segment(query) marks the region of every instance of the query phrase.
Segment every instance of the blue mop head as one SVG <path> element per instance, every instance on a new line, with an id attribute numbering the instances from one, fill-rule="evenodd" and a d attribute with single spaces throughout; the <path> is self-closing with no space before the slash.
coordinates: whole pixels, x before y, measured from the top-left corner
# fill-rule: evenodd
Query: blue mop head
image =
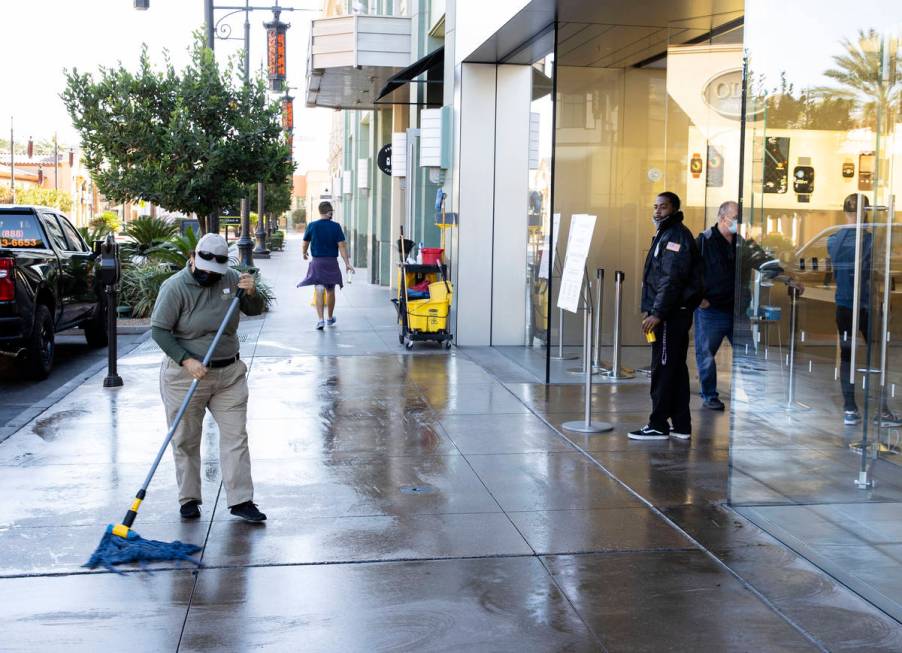
<path id="1" fill-rule="evenodd" d="M 200 562 L 190 556 L 200 551 L 202 547 L 177 541 L 171 542 L 165 542 L 145 539 L 129 529 L 126 538 L 113 533 L 113 524 L 109 524 L 98 546 L 90 558 L 83 566 L 92 569 L 102 566 L 111 571 L 119 571 L 114 569 L 114 565 L 124 564 L 136 562 L 141 563 L 156 561 L 181 560 L 190 562 L 200 566 Z"/>

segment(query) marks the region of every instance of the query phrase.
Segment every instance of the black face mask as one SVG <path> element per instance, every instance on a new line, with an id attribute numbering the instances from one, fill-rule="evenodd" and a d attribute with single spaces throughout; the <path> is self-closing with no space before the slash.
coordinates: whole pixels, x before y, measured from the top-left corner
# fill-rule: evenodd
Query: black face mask
<path id="1" fill-rule="evenodd" d="M 192 273 L 195 280 L 203 287 L 209 287 L 218 283 L 222 277 L 222 273 L 212 272 L 201 270 L 195 267 Z"/>

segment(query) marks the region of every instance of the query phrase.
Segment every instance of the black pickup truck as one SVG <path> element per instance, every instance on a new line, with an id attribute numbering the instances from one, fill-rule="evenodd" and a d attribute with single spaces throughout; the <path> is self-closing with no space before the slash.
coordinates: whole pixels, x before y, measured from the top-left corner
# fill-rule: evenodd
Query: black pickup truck
<path id="1" fill-rule="evenodd" d="M 95 254 L 65 216 L 55 209 L 37 206 L 0 205 L 0 356 L 16 357 L 18 369 L 28 378 L 41 379 L 48 377 L 53 365 L 55 333 L 77 327 L 83 328 L 88 345 L 99 347 L 107 345 L 106 304 L 102 286 L 95 274 Z"/>

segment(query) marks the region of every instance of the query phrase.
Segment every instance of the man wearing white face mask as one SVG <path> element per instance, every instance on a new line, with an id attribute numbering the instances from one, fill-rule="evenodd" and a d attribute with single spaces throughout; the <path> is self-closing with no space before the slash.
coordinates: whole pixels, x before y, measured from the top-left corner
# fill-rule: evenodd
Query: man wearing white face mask
<path id="1" fill-rule="evenodd" d="M 739 207 L 735 201 L 726 201 L 719 206 L 717 222 L 698 236 L 697 242 L 703 263 L 704 275 L 704 298 L 695 313 L 695 352 L 703 402 L 706 408 L 722 411 L 725 407 L 718 395 L 715 357 L 725 337 L 733 346 L 734 328 L 734 305 L 737 298 L 740 303 L 740 314 L 745 314 L 750 296 L 735 297 L 736 251 L 740 252 L 741 266 L 746 272 L 768 262 L 773 263 L 772 257 L 753 241 L 737 235 Z M 790 273 L 780 268 L 772 268 L 779 274 L 775 278 L 804 293 L 804 286 Z M 743 273 L 742 278 L 748 278 L 748 274 Z"/>
<path id="2" fill-rule="evenodd" d="M 695 314 L 695 352 L 704 406 L 713 410 L 724 410 L 724 404 L 718 397 L 715 357 L 725 336 L 733 345 L 733 323 L 735 280 L 735 256 L 736 250 L 734 239 L 738 229 L 738 203 L 728 200 L 719 206 L 717 222 L 699 236 L 697 241 L 703 262 L 705 295 Z"/>

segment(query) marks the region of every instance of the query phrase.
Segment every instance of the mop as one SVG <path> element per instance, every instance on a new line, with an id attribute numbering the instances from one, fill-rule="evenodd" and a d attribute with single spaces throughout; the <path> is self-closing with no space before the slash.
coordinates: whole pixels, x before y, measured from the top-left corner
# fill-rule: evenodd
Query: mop
<path id="1" fill-rule="evenodd" d="M 182 560 L 200 566 L 201 562 L 190 556 L 202 550 L 201 546 L 182 542 L 177 540 L 172 542 L 144 539 L 131 528 L 136 518 L 140 506 L 145 498 L 147 489 L 199 383 L 199 379 L 194 379 L 189 388 L 149 471 L 132 504 L 121 523 L 108 525 L 98 546 L 88 561 L 83 566 L 92 569 L 102 566 L 111 571 L 117 571 L 113 566 L 137 562 L 143 564 L 155 561 Z M 203 360 L 203 365 L 207 367 L 229 321 L 238 307 L 244 289 L 239 289 L 215 335 Z"/>

